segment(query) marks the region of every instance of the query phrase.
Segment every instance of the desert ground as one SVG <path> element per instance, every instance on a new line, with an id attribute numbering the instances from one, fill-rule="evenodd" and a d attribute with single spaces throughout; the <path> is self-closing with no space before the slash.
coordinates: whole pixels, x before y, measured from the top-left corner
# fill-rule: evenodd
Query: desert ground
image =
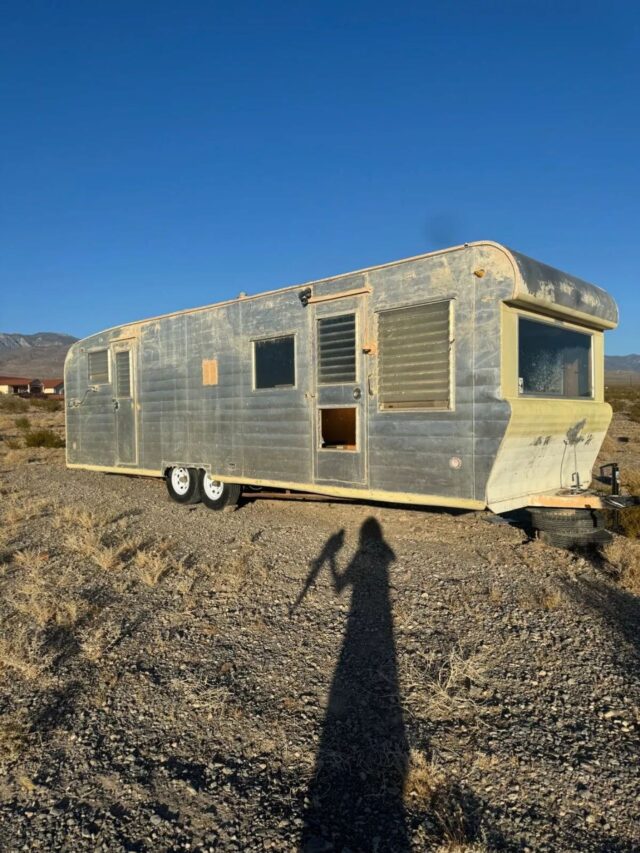
<path id="1" fill-rule="evenodd" d="M 633 521 L 602 550 L 579 553 L 557 550 L 532 537 L 521 518 L 510 523 L 486 513 L 445 512 L 332 501 L 278 500 L 249 496 L 234 513 L 171 503 L 162 481 L 66 470 L 63 448 L 25 445 L 57 442 L 30 438 L 40 430 L 63 436 L 63 412 L 29 406 L 27 412 L 0 412 L 0 849 L 108 851 L 450 851 L 632 851 L 640 849 L 640 548 Z M 621 461 L 625 486 L 640 489 L 640 428 L 622 394 L 601 461 Z"/>

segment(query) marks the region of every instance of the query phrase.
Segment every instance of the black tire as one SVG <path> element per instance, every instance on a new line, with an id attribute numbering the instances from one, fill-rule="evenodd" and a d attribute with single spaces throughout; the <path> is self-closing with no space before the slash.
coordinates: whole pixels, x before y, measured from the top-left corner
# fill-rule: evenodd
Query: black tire
<path id="1" fill-rule="evenodd" d="M 176 502 L 182 504 L 193 504 L 197 503 L 201 500 L 200 485 L 198 470 L 194 468 L 188 468 L 181 466 L 177 466 L 169 469 L 166 473 L 166 483 L 168 492 L 171 499 Z"/>
<path id="2" fill-rule="evenodd" d="M 208 472 L 201 469 L 199 479 L 199 485 L 202 502 L 210 509 L 215 510 L 232 509 L 237 505 L 242 489 L 239 484 L 231 483 L 224 483 L 210 479 Z"/>
<path id="3" fill-rule="evenodd" d="M 611 533 L 603 528 L 600 528 L 589 533 L 585 534 L 575 533 L 577 534 L 540 531 L 539 538 L 545 543 L 552 546 L 567 549 L 592 546 L 598 544 L 605 544 L 611 541 L 613 537 Z"/>
<path id="4" fill-rule="evenodd" d="M 594 510 L 579 510 L 531 509 L 530 513 L 533 527 L 538 530 L 563 534 L 584 533 L 605 528 L 605 517 L 603 512 Z"/>

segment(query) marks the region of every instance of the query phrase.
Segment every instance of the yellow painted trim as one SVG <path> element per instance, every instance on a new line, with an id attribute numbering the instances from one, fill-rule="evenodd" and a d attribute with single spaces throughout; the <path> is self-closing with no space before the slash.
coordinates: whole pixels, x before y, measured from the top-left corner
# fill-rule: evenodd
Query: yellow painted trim
<path id="1" fill-rule="evenodd" d="M 400 503 L 420 505 L 429 505 L 455 508 L 478 509 L 484 509 L 486 505 L 483 501 L 463 498 L 455 498 L 433 495 L 396 492 L 325 485 L 316 483 L 292 483 L 281 481 L 212 474 L 213 478 L 222 482 L 226 482 L 273 487 L 320 494 L 393 503 Z"/>
<path id="2" fill-rule="evenodd" d="M 599 403 L 604 401 L 604 331 L 582 325 L 578 322 L 572 322 L 566 319 L 542 314 L 538 311 L 517 307 L 503 303 L 501 307 L 501 397 L 509 401 L 522 400 L 537 400 L 540 404 L 545 403 L 571 402 L 577 404 Z M 520 395 L 518 389 L 518 318 L 521 316 L 528 319 L 544 322 L 546 317 L 549 324 L 590 335 L 592 339 L 592 370 L 593 398 L 570 398 L 527 395 Z"/>
<path id="3" fill-rule="evenodd" d="M 94 465 L 78 463 L 73 463 L 67 462 L 65 467 L 73 469 L 79 469 L 97 472 L 125 474 L 135 476 L 154 477 L 163 478 L 163 472 L 158 470 L 130 467 L 118 467 Z"/>
<path id="4" fill-rule="evenodd" d="M 281 481 L 212 474 L 212 478 L 221 482 L 289 489 L 296 491 L 315 493 L 325 495 L 394 503 L 437 506 L 478 510 L 485 508 L 485 503 L 478 500 L 431 495 L 331 486 L 319 484 L 295 483 Z M 131 469 L 102 466 L 68 463 L 66 467 L 99 472 L 124 474 L 163 478 L 163 472 L 149 469 Z"/>
<path id="5" fill-rule="evenodd" d="M 365 288 L 355 289 L 336 293 L 310 297 L 307 304 L 314 304 L 332 301 L 344 298 L 352 297 L 360 295 L 368 295 L 372 292 L 370 288 L 366 287 Z"/>
<path id="6" fill-rule="evenodd" d="M 566 308 L 556 303 L 547 306 L 538 299 L 521 290 L 516 290 L 516 294 L 510 302 L 516 306 L 550 317 L 560 319 L 570 318 L 577 322 L 581 322 L 591 329 L 604 330 L 611 330 L 616 328 L 619 323 L 596 317 L 591 314 L 567 307 Z M 519 281 L 523 282 L 521 276 Z"/>

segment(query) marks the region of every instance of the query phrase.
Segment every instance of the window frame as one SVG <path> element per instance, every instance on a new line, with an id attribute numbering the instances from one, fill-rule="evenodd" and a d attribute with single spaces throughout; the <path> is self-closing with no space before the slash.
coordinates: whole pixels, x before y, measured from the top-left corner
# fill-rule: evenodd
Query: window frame
<path id="1" fill-rule="evenodd" d="M 114 365 L 115 369 L 114 396 L 115 398 L 125 400 L 134 399 L 133 374 L 133 353 L 131 348 L 122 348 L 114 351 Z M 118 361 L 118 356 L 126 353 L 128 356 L 129 380 L 129 395 L 122 395 L 119 388 L 120 380 Z"/>
<path id="2" fill-rule="evenodd" d="M 107 344 L 107 346 L 94 347 L 87 350 L 87 380 L 89 385 L 99 387 L 113 384 L 112 383 L 112 369 L 110 348 Z M 107 353 L 107 373 L 108 377 L 106 381 L 95 381 L 91 379 L 90 356 L 103 351 Z"/>
<path id="3" fill-rule="evenodd" d="M 404 413 L 429 415 L 456 412 L 456 385 L 455 381 L 456 371 L 456 334 L 456 295 L 444 295 L 421 301 L 417 303 L 405 304 L 382 308 L 375 311 L 376 357 L 376 385 L 377 413 L 382 414 L 399 414 Z M 413 308 L 418 308 L 428 305 L 432 305 L 445 302 L 449 304 L 449 375 L 448 379 L 449 393 L 449 406 L 390 408 L 381 403 L 379 394 L 380 380 L 381 349 L 380 344 L 380 315 L 394 311 Z"/>
<path id="4" fill-rule="evenodd" d="M 578 402 L 576 401 L 592 402 L 597 399 L 596 394 L 595 349 L 595 339 L 594 330 L 584 326 L 559 320 L 532 312 L 516 311 L 515 316 L 515 388 L 517 399 L 535 399 Z M 531 392 L 521 391 L 519 386 L 520 372 L 520 323 L 523 319 L 531 322 L 549 326 L 584 335 L 589 338 L 589 377 L 590 391 L 589 395 L 571 396 L 540 392 Z"/>
<path id="5" fill-rule="evenodd" d="M 291 331 L 285 331 L 274 334 L 259 336 L 250 338 L 251 352 L 252 386 L 252 393 L 269 393 L 281 391 L 289 391 L 298 389 L 298 359 L 297 332 Z M 256 343 L 278 340 L 284 338 L 293 338 L 293 365 L 294 383 L 291 385 L 279 385 L 261 388 L 256 387 Z"/>
<path id="6" fill-rule="evenodd" d="M 361 379 L 361 370 L 360 366 L 361 360 L 358 356 L 361 351 L 361 345 L 359 345 L 361 327 L 360 312 L 355 308 L 350 311 L 341 310 L 330 314 L 316 314 L 315 319 L 315 350 L 314 354 L 316 361 L 316 366 L 315 370 L 316 378 L 316 386 L 325 388 L 359 383 Z M 320 321 L 350 315 L 354 315 L 354 347 L 355 369 L 355 379 L 342 382 L 320 382 L 319 378 L 320 364 Z"/>

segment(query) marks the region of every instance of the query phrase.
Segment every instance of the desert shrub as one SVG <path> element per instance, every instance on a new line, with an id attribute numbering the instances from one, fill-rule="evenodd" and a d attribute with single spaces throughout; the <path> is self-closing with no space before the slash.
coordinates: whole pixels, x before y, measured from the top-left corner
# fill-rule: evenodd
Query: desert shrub
<path id="1" fill-rule="evenodd" d="M 24 430 L 28 430 L 30 426 L 29 418 L 25 416 L 21 416 L 15 420 L 15 426 L 19 429 Z"/>
<path id="2" fill-rule="evenodd" d="M 640 402 L 635 402 L 629 409 L 627 413 L 630 419 L 636 422 L 640 422 Z"/>
<path id="3" fill-rule="evenodd" d="M 22 445 L 19 439 L 13 438 L 7 438 L 3 440 L 5 444 L 8 449 L 15 450 L 20 449 Z"/>
<path id="4" fill-rule="evenodd" d="M 35 447 L 60 448 L 65 446 L 64 440 L 53 431 L 49 429 L 41 429 L 27 432 L 25 436 L 25 443 L 26 447 Z"/>
<path id="5" fill-rule="evenodd" d="M 29 402 L 32 407 L 49 412 L 57 412 L 63 410 L 63 400 L 55 400 L 39 398 L 31 398 Z"/>
<path id="6" fill-rule="evenodd" d="M 0 411 L 4 411 L 13 413 L 26 412 L 28 409 L 28 404 L 26 400 L 12 395 L 0 395 Z"/>
<path id="7" fill-rule="evenodd" d="M 616 397 L 608 400 L 614 412 L 624 412 L 627 407 L 627 402 L 623 399 Z"/>
<path id="8" fill-rule="evenodd" d="M 640 538 L 640 507 L 631 507 L 620 511 L 618 519 L 618 525 L 621 532 L 628 538 Z"/>

